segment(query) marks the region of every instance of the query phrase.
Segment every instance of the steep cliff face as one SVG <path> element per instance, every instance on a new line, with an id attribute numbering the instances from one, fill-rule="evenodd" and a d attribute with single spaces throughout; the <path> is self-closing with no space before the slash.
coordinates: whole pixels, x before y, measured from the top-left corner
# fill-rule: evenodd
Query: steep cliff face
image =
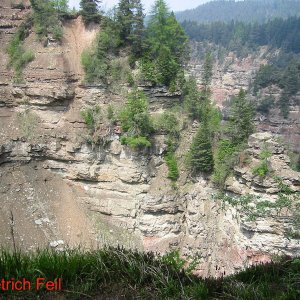
<path id="1" fill-rule="evenodd" d="M 90 45 L 96 33 L 97 28 L 85 28 L 80 18 L 65 22 L 63 44 L 49 43 L 46 48 L 37 41 L 33 31 L 26 40 L 26 47 L 33 48 L 37 58 L 27 66 L 23 73 L 24 83 L 14 85 L 12 72 L 6 68 L 7 62 L 5 46 L 0 47 L 1 61 L 0 94 L 0 157 L 1 167 L 0 196 L 2 201 L 1 212 L 1 244 L 12 246 L 10 221 L 12 212 L 15 223 L 13 227 L 17 244 L 25 250 L 49 245 L 56 248 L 81 244 L 88 248 L 106 244 L 119 244 L 144 250 L 163 252 L 179 248 L 183 255 L 199 255 L 198 274 L 217 276 L 231 273 L 249 264 L 270 259 L 271 255 L 278 252 L 292 255 L 299 254 L 299 246 L 296 239 L 287 239 L 281 229 L 290 222 L 289 216 L 283 219 L 262 218 L 247 224 L 238 208 L 228 205 L 214 197 L 218 192 L 207 178 L 200 177 L 191 181 L 182 170 L 177 190 L 171 187 L 163 154 L 166 148 L 163 135 L 155 137 L 155 142 L 150 152 L 140 153 L 120 144 L 118 129 L 108 125 L 104 118 L 100 134 L 109 142 L 105 145 L 91 145 L 85 142 L 86 127 L 79 113 L 86 106 L 98 104 L 105 113 L 109 104 L 121 105 L 125 100 L 122 95 L 117 95 L 102 87 L 93 87 L 82 84 L 83 74 L 80 64 L 80 55 L 84 47 Z M 249 175 L 250 166 L 245 170 L 236 169 L 235 176 L 227 181 L 227 190 L 241 195 L 245 191 L 273 194 L 276 182 L 268 181 L 262 185 L 265 189 L 258 189 L 256 179 Z M 164 88 L 152 88 L 142 87 L 149 97 L 151 113 L 157 114 L 181 102 L 180 95 L 169 94 Z M 12 9 L 8 0 L 2 8 L 3 13 L 1 21 L 10 20 L 12 27 L 1 27 L 1 45 L 6 45 L 12 33 L 29 11 Z M 283 176 L 295 190 L 299 190 L 299 174 L 290 170 L 283 152 L 274 151 L 273 156 L 279 167 L 278 176 Z M 179 163 L 183 170 L 184 154 L 197 127 L 182 126 L 182 138 L 178 151 Z M 273 136 L 265 137 L 253 136 L 249 143 L 249 154 L 255 160 L 264 142 L 275 143 Z M 20 14 L 20 20 L 12 18 L 16 14 Z M 230 85 L 225 84 L 230 94 Z M 245 85 L 245 79 L 238 87 Z"/>
<path id="2" fill-rule="evenodd" d="M 253 53 L 243 58 L 238 58 L 234 53 L 230 53 L 221 60 L 215 60 L 214 63 L 212 83 L 212 98 L 220 108 L 226 107 L 226 103 L 233 95 L 237 95 L 240 89 L 248 90 L 249 86 L 253 83 L 256 73 L 261 65 L 267 64 L 278 53 L 274 50 L 270 51 L 269 47 L 265 46 L 259 48 Z M 290 112 L 287 120 L 280 113 L 279 108 L 272 108 L 267 116 L 263 115 L 258 115 L 257 122 L 257 127 L 259 131 L 271 132 L 274 134 L 279 134 L 292 151 L 300 152 L 300 136 L 299 123 L 300 117 L 299 102 L 300 96 L 298 93 L 291 102 L 289 109 Z M 191 43 L 192 53 L 192 58 L 189 65 L 189 74 L 195 76 L 198 82 L 200 86 L 204 60 L 199 58 L 198 48 L 202 48 L 202 44 L 198 42 Z M 276 102 L 280 97 L 281 90 L 277 86 L 272 86 L 261 90 L 257 96 L 251 96 L 254 103 L 259 103 L 265 96 L 273 96 Z"/>

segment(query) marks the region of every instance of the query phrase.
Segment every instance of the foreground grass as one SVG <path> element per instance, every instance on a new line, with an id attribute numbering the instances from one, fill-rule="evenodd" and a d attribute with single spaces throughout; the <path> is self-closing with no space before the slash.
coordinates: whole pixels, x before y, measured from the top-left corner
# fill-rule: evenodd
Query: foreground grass
<path id="1" fill-rule="evenodd" d="M 140 253 L 118 248 L 107 248 L 91 252 L 82 252 L 78 250 L 70 250 L 63 252 L 56 252 L 48 250 L 39 251 L 32 254 L 14 254 L 4 250 L 0 251 L 0 279 L 8 280 L 25 278 L 32 283 L 30 291 L 0 291 L 0 299 L 250 299 L 300 299 L 300 259 L 283 259 L 279 262 L 253 267 L 233 276 L 220 279 L 202 279 L 194 276 L 182 269 L 182 263 L 177 254 L 172 254 L 162 257 L 156 257 L 151 253 Z M 62 279 L 62 290 L 49 292 L 44 288 L 36 292 L 35 286 L 36 278 L 42 277 L 47 280 Z"/>

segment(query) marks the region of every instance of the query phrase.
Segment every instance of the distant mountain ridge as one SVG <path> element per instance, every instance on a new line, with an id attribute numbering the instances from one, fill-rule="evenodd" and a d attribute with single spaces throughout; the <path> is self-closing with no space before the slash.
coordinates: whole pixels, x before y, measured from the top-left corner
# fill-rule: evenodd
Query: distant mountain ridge
<path id="1" fill-rule="evenodd" d="M 176 13 L 176 17 L 179 22 L 183 22 L 184 20 L 191 21 L 195 21 L 199 23 L 208 23 L 217 21 L 228 22 L 233 20 L 251 23 L 263 23 L 271 19 L 278 18 L 287 18 L 293 16 L 300 16 L 300 0 L 246 0 L 242 1 L 228 0 L 216 0 L 201 5 L 196 8 Z"/>

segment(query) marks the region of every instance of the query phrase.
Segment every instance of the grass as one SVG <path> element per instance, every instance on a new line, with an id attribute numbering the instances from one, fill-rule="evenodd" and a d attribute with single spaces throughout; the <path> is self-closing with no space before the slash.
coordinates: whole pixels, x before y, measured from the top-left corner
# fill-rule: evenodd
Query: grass
<path id="1" fill-rule="evenodd" d="M 44 250 L 29 254 L 13 253 L 3 249 L 0 253 L 0 278 L 8 280 L 12 278 L 18 279 L 25 278 L 32 283 L 30 291 L 0 291 L 0 299 L 16 297 L 20 299 L 43 299 L 48 296 L 58 294 L 63 295 L 65 299 L 250 299 L 300 299 L 300 259 L 290 259 L 286 258 L 279 261 L 250 268 L 233 276 L 217 279 L 201 279 L 182 269 L 183 264 L 176 254 L 169 254 L 163 257 L 157 256 L 152 253 L 141 253 L 121 248 L 105 248 L 97 251 L 68 250 L 61 252 L 57 252 L 50 250 Z M 61 277 L 63 289 L 59 292 L 50 292 L 43 289 L 37 292 L 34 284 L 37 277 L 43 277 L 47 280 L 54 280 Z"/>

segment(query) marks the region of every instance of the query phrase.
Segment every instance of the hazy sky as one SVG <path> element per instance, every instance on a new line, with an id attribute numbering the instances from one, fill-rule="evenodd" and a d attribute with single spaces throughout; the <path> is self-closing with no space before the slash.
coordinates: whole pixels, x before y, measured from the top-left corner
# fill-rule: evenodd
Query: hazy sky
<path id="1" fill-rule="evenodd" d="M 208 0 L 166 0 L 166 2 L 171 10 L 176 11 L 180 11 L 196 7 L 201 4 L 205 2 L 208 2 Z M 105 11 L 106 10 L 112 7 L 118 3 L 120 1 L 116 0 L 103 0 L 102 3 L 102 7 Z M 143 4 L 144 4 L 145 12 L 149 11 L 155 1 L 156 0 L 142 0 Z M 74 7 L 78 8 L 80 0 L 69 0 L 69 5 L 72 9 Z"/>

